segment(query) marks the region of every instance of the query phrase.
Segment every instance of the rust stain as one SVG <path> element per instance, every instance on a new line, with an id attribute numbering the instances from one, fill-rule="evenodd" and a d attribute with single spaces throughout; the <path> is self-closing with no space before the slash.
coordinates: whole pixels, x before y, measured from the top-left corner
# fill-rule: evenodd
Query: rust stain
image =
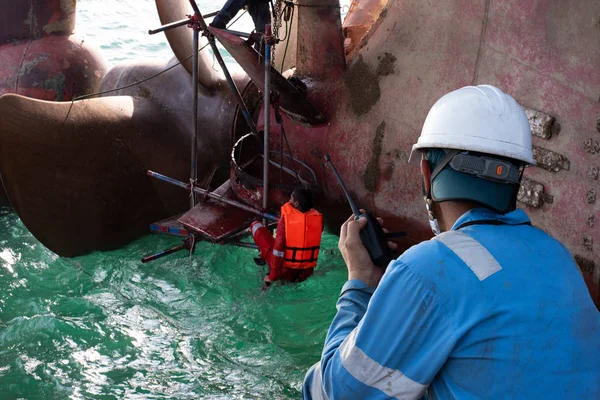
<path id="1" fill-rule="evenodd" d="M 66 33 L 70 31 L 70 22 L 67 20 L 62 20 L 54 22 L 48 24 L 43 27 L 43 31 L 48 35 L 52 34 L 53 33 Z"/>
<path id="2" fill-rule="evenodd" d="M 139 86 L 138 89 L 138 95 L 139 97 L 148 98 L 148 99 L 152 97 L 152 93 L 150 89 L 148 87 L 144 86 Z"/>
<path id="3" fill-rule="evenodd" d="M 396 60 L 397 60 L 395 56 L 388 52 L 384 52 L 382 55 L 378 56 L 379 64 L 376 73 L 379 76 L 385 76 L 392 75 L 395 71 L 395 64 Z"/>
<path id="4" fill-rule="evenodd" d="M 585 272 L 589 274 L 593 274 L 595 267 L 595 263 L 594 261 L 576 254 L 574 257 L 577 264 L 582 272 Z"/>
<path id="5" fill-rule="evenodd" d="M 379 82 L 381 77 L 390 75 L 395 73 L 395 64 L 396 58 L 390 53 L 385 52 L 378 57 L 379 62 L 375 72 L 370 68 L 361 55 L 350 66 L 344 77 L 344 81 L 346 86 L 350 92 L 350 100 L 352 109 L 356 115 L 363 115 L 370 111 L 373 106 L 378 102 L 381 96 L 381 92 Z"/>
<path id="6" fill-rule="evenodd" d="M 583 246 L 585 250 L 592 252 L 593 250 L 593 238 L 590 236 L 584 236 L 583 239 Z"/>
<path id="7" fill-rule="evenodd" d="M 63 101 L 66 90 L 66 79 L 64 75 L 60 72 L 54 76 L 44 81 L 43 86 L 46 89 L 53 90 L 56 94 L 55 101 Z"/>
<path id="8" fill-rule="evenodd" d="M 308 59 L 308 54 L 309 52 L 307 48 L 302 41 L 298 44 L 297 56 L 300 63 L 305 65 Z"/>
<path id="9" fill-rule="evenodd" d="M 21 75 L 30 74 L 34 68 L 42 62 L 47 60 L 50 56 L 47 54 L 41 54 L 40 56 L 32 60 L 27 62 L 23 62 L 20 68 L 19 73 Z"/>
<path id="10" fill-rule="evenodd" d="M 383 120 L 377 128 L 372 144 L 372 155 L 370 160 L 363 175 L 363 183 L 365 188 L 370 192 L 375 192 L 381 176 L 381 173 L 379 165 L 379 161 L 381 154 L 385 129 L 385 123 Z"/>
<path id="11" fill-rule="evenodd" d="M 591 154 L 595 154 L 600 153 L 600 144 L 598 141 L 591 139 L 593 138 L 589 138 L 584 141 L 583 146 L 586 151 Z"/>
<path id="12" fill-rule="evenodd" d="M 66 12 L 75 12 L 77 0 L 61 0 L 61 10 L 65 11 Z"/>
<path id="13" fill-rule="evenodd" d="M 15 86 L 15 90 L 18 90 L 19 87 L 19 83 L 21 75 L 21 71 L 25 62 L 25 60 L 29 52 L 29 48 L 30 48 L 33 42 L 33 40 L 30 40 L 25 51 L 21 60 L 21 63 L 18 70 L 16 82 Z"/>
<path id="14" fill-rule="evenodd" d="M 551 195 L 546 193 L 542 193 L 542 199 L 544 204 L 553 204 L 554 200 L 554 196 Z"/>
<path id="15" fill-rule="evenodd" d="M 595 189 L 590 189 L 586 194 L 586 199 L 588 204 L 594 204 L 596 201 L 597 194 Z"/>
<path id="16" fill-rule="evenodd" d="M 63 13 L 55 13 L 50 21 L 43 28 L 44 33 L 47 35 L 59 33 L 60 34 L 71 34 L 75 27 L 76 0 L 60 0 L 60 9 Z"/>
<path id="17" fill-rule="evenodd" d="M 392 162 L 388 162 L 388 163 L 383 173 L 383 178 L 387 180 L 391 179 L 393 175 L 393 172 L 395 168 L 395 164 Z"/>
<path id="18" fill-rule="evenodd" d="M 23 22 L 23 23 L 29 27 L 30 38 L 35 38 L 37 37 L 36 33 L 37 29 L 36 30 L 37 24 L 37 18 L 35 10 L 34 1 L 35 0 L 32 0 L 30 8 L 27 17 Z"/>
<path id="19" fill-rule="evenodd" d="M 396 148 L 387 152 L 386 154 L 388 157 L 392 157 L 401 162 L 402 163 L 407 163 L 408 161 L 408 154 L 404 151 L 401 150 L 397 148 Z"/>
<path id="20" fill-rule="evenodd" d="M 350 101 L 352 109 L 356 115 L 362 115 L 367 113 L 379 100 L 381 93 L 379 86 L 379 82 L 377 77 L 363 59 L 362 54 L 350 67 L 346 73 L 344 79 L 345 84 L 350 92 Z"/>

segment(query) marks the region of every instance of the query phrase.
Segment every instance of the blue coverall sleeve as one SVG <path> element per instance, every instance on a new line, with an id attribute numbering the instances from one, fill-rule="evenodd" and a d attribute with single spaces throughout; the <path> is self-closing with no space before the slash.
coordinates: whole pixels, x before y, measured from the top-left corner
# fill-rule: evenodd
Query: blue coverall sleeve
<path id="1" fill-rule="evenodd" d="M 321 361 L 308 372 L 304 382 L 303 395 L 305 399 L 367 398 L 371 399 L 386 398 L 416 399 L 420 398 L 446 361 L 455 344 L 453 326 L 431 288 L 432 283 L 426 284 L 407 266 L 400 261 L 395 261 L 389 266 L 375 293 L 363 283 L 355 280 L 347 282 L 337 303 L 338 310 L 327 335 Z"/>

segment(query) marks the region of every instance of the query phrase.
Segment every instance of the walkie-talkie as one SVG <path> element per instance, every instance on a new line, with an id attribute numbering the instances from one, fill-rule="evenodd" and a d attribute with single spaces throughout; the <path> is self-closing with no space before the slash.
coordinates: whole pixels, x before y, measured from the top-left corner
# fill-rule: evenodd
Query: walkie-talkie
<path id="1" fill-rule="evenodd" d="M 378 220 L 367 212 L 361 213 L 358 207 L 349 194 L 340 176 L 332 162 L 330 156 L 326 153 L 325 159 L 332 169 L 347 198 L 349 204 L 356 219 L 363 217 L 367 219 L 367 225 L 360 232 L 360 237 L 363 244 L 367 250 L 371 259 L 375 265 L 385 268 L 394 258 L 388 245 L 386 235 Z"/>

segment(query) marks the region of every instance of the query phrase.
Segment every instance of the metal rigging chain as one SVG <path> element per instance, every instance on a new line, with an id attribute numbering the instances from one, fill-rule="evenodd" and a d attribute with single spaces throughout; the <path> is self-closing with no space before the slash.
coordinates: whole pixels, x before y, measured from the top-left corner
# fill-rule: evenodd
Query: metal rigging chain
<path id="1" fill-rule="evenodd" d="M 282 21 L 283 12 L 282 7 L 282 0 L 276 0 L 274 6 L 272 2 L 271 4 L 273 9 L 273 19 L 272 28 L 273 34 L 275 38 L 280 39 L 279 34 L 279 28 L 281 27 Z M 271 47 L 272 52 L 271 57 L 271 64 L 275 66 L 275 49 L 277 44 L 277 40 Z"/>

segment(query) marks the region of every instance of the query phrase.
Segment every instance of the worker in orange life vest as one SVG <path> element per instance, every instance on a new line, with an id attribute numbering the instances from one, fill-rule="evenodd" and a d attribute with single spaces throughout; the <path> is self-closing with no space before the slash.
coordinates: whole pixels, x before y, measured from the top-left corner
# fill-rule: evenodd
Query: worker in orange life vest
<path id="1" fill-rule="evenodd" d="M 294 282 L 301 282 L 312 274 L 317 261 L 323 228 L 322 214 L 313 208 L 313 200 L 311 190 L 299 187 L 295 189 L 290 198 L 281 208 L 281 217 L 277 226 L 276 238 L 258 221 L 253 222 L 250 227 L 254 242 L 258 245 L 262 259 L 266 261 L 270 267 L 269 274 L 264 277 L 264 281 L 267 285 L 276 280 L 284 280 Z"/>

